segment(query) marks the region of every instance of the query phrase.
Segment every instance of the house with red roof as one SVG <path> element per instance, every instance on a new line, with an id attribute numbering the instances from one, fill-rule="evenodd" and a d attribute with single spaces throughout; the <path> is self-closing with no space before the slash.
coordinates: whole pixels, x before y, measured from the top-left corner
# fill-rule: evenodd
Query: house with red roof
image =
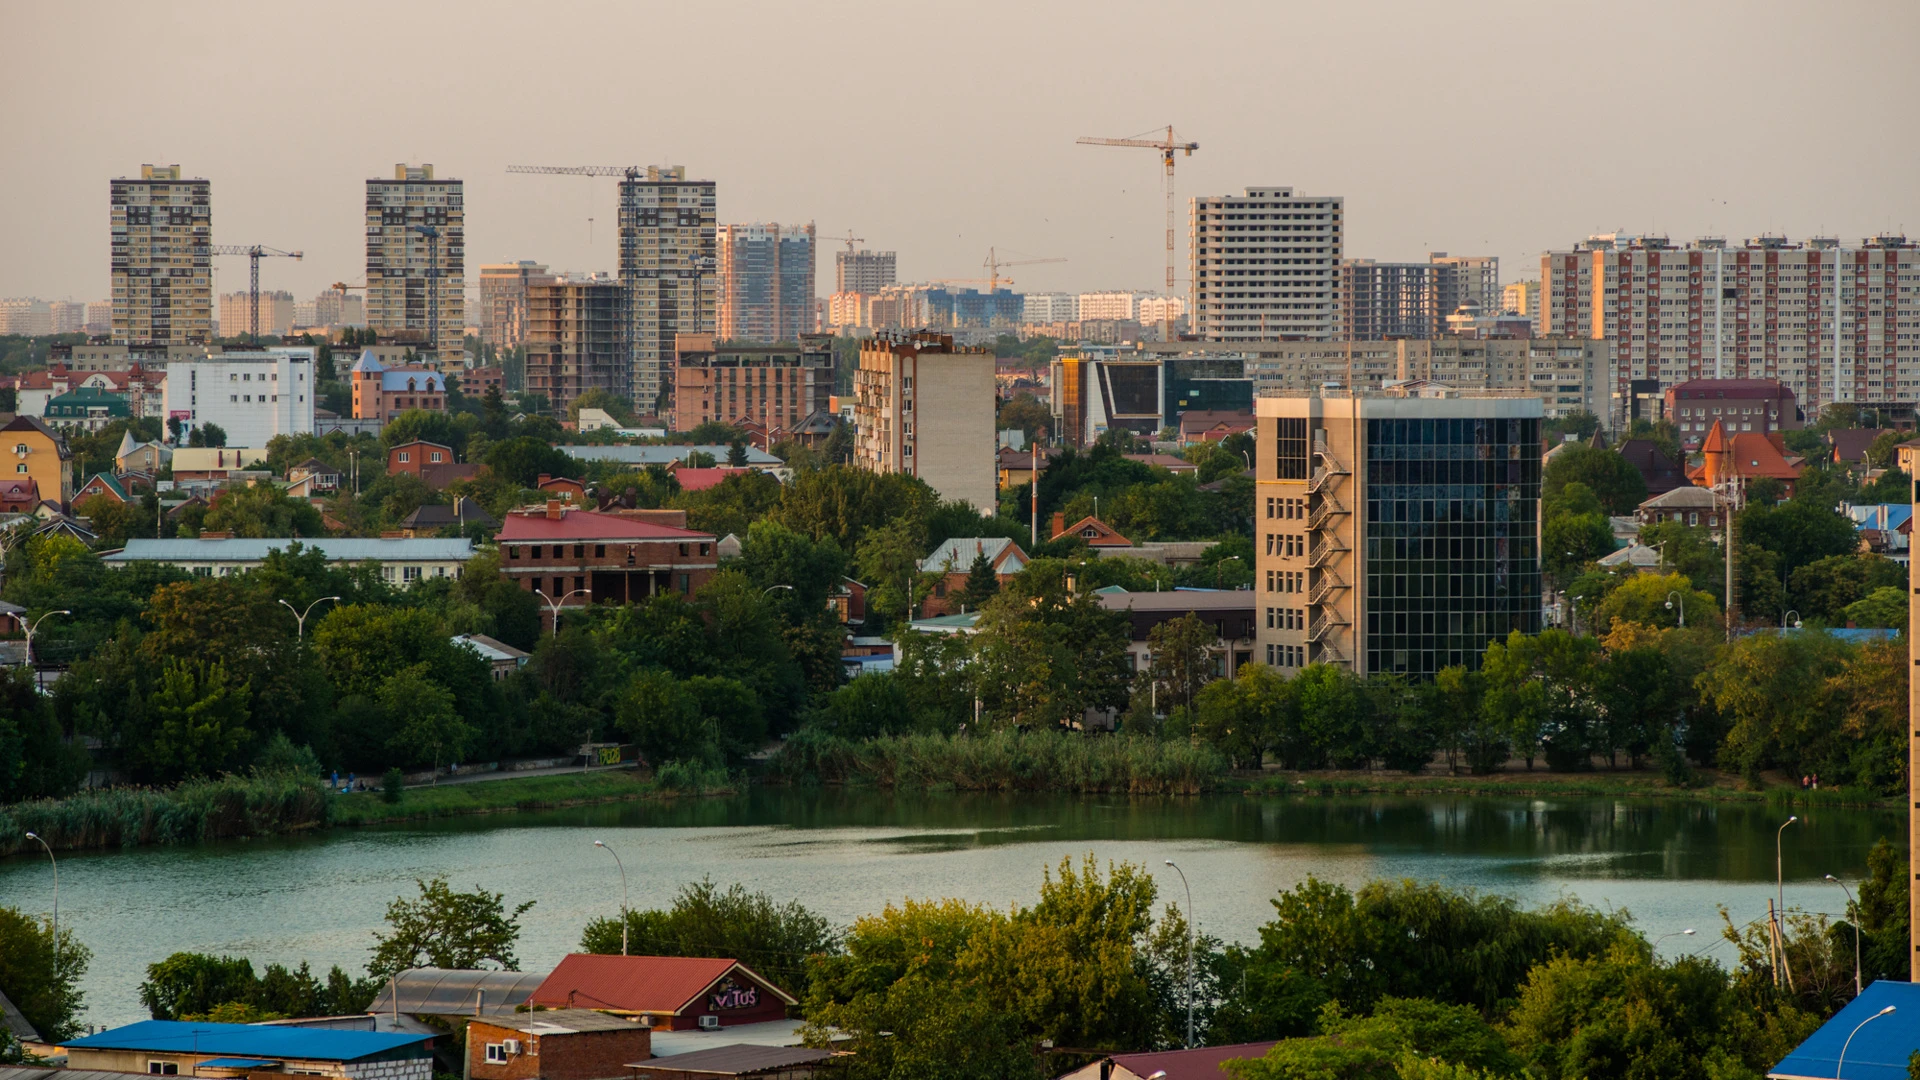
<path id="1" fill-rule="evenodd" d="M 30 514 L 42 503 L 37 482 L 30 476 L 20 476 L 0 481 L 0 513 L 15 513 Z"/>
<path id="2" fill-rule="evenodd" d="M 542 473 L 538 475 L 535 487 L 550 499 L 557 498 L 567 503 L 585 504 L 585 486 L 582 481 L 562 476 L 554 476 Z"/>
<path id="3" fill-rule="evenodd" d="M 730 476 L 746 474 L 757 470 L 742 466 L 725 466 L 701 467 L 680 465 L 672 469 L 672 474 L 678 481 L 683 491 L 694 492 L 704 491 L 717 486 Z"/>
<path id="4" fill-rule="evenodd" d="M 536 1007 L 589 1009 L 608 1014 L 649 1018 L 653 1029 L 678 1030 L 735 1026 L 783 1020 L 796 999 L 735 959 L 569 954 L 533 992 L 528 1003 Z"/>
<path id="5" fill-rule="evenodd" d="M 1135 1053 L 1113 1054 L 1064 1074 L 1059 1080 L 1232 1080 L 1236 1074 L 1227 1067 L 1228 1062 L 1261 1058 L 1277 1044 L 1271 1041 Z"/>
<path id="6" fill-rule="evenodd" d="M 541 507 L 510 512 L 496 535 L 503 572 L 523 590 L 537 593 L 564 608 L 593 603 L 633 603 L 662 594 L 689 595 L 707 582 L 718 569 L 718 543 L 712 534 L 577 508 L 554 498 Z"/>
<path id="7" fill-rule="evenodd" d="M 1130 548 L 1134 546 L 1130 540 L 1096 517 L 1091 515 L 1083 518 L 1070 527 L 1065 524 L 1064 513 L 1054 513 L 1052 521 L 1052 529 L 1050 540 L 1057 540 L 1069 535 L 1078 536 L 1091 548 Z"/>
<path id="8" fill-rule="evenodd" d="M 1256 423 L 1251 411 L 1223 410 L 1189 410 L 1181 414 L 1179 428 L 1181 445 L 1190 446 L 1201 442 L 1216 441 L 1252 430 Z"/>
<path id="9" fill-rule="evenodd" d="M 1689 469 L 1689 479 L 1698 486 L 1717 489 L 1735 480 L 1747 482 L 1764 477 L 1779 479 L 1785 486 L 1788 497 L 1793 495 L 1801 470 L 1800 465 L 1788 458 L 1783 437 L 1777 432 L 1766 434 L 1751 432 L 1728 433 L 1720 420 L 1714 420 L 1701 446 L 1702 464 Z"/>

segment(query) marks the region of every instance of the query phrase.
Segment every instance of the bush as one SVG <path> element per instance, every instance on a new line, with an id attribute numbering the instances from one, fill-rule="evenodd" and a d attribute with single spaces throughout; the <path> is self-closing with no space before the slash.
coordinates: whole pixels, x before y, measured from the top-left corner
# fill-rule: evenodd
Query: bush
<path id="1" fill-rule="evenodd" d="M 396 766 L 387 770 L 383 778 L 381 791 L 383 800 L 389 804 L 397 804 L 401 802 L 405 786 L 405 779 L 402 770 Z"/>
<path id="2" fill-rule="evenodd" d="M 849 783 L 913 789 L 945 788 L 972 791 L 1048 791 L 1078 793 L 1197 794 L 1214 789 L 1228 773 L 1228 760 L 1214 747 L 1128 735 L 1094 737 L 1064 732 L 1003 730 L 982 736 L 924 734 L 892 736 L 857 743 L 815 730 L 803 730 L 787 741 L 769 763 L 769 775 L 791 782 Z"/>

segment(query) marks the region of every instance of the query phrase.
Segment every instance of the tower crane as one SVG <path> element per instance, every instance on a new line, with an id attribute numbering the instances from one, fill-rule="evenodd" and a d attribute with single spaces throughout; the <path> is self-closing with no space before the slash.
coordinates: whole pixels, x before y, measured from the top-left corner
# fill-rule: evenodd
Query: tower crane
<path id="1" fill-rule="evenodd" d="M 644 169 L 636 166 L 619 167 L 613 166 L 552 166 L 530 165 L 510 165 L 506 167 L 506 173 L 515 174 L 571 175 L 619 177 L 627 179 L 635 179 Z"/>
<path id="2" fill-rule="evenodd" d="M 846 237 L 833 237 L 829 238 L 839 242 L 845 242 L 847 245 L 847 251 L 849 255 L 855 253 L 855 244 L 866 242 L 865 238 L 855 237 L 850 228 Z"/>
<path id="3" fill-rule="evenodd" d="M 1175 275 L 1175 188 L 1174 179 L 1176 154 L 1183 152 L 1187 157 L 1200 147 L 1198 142 L 1180 142 L 1170 124 L 1165 130 L 1164 138 L 1147 138 L 1140 136 L 1128 138 L 1111 138 L 1083 137 L 1077 140 L 1078 145 L 1111 146 L 1154 149 L 1160 153 L 1164 167 L 1164 184 L 1166 200 L 1166 231 L 1165 235 L 1166 265 L 1165 283 L 1168 297 L 1173 296 Z M 1169 304 L 1164 318 L 1163 337 L 1172 340 L 1172 313 Z M 1156 134 L 1151 132 L 1142 135 Z"/>
<path id="4" fill-rule="evenodd" d="M 303 259 L 303 253 L 298 251 L 290 252 L 260 245 L 208 245 L 209 255 L 244 255 L 250 258 L 250 341 L 257 346 L 259 339 L 259 262 L 262 257 L 289 257 L 297 261 Z"/>
<path id="5" fill-rule="evenodd" d="M 1002 279 L 998 271 L 1002 267 L 1007 267 L 1053 263 L 1063 263 L 1069 261 L 1063 257 L 1027 259 L 1011 261 L 998 260 L 994 249 L 990 247 L 989 256 L 982 264 L 988 271 L 989 293 L 996 291 L 1000 283 L 1013 284 L 1012 279 Z"/>

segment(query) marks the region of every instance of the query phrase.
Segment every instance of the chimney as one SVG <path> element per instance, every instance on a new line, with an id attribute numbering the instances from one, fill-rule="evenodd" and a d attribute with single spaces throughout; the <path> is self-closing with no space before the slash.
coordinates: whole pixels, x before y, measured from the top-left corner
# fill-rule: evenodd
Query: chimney
<path id="1" fill-rule="evenodd" d="M 1065 530 L 1065 520 L 1063 512 L 1055 512 L 1052 516 L 1052 536 L 1056 537 L 1062 534 Z"/>
<path id="2" fill-rule="evenodd" d="M 394 540 L 404 538 L 404 532 L 396 530 L 383 531 L 380 535 L 380 539 L 385 540 Z"/>
<path id="3" fill-rule="evenodd" d="M 546 517 L 550 520 L 562 520 L 562 502 L 557 499 L 548 499 L 546 506 Z"/>
<path id="4" fill-rule="evenodd" d="M 551 478 L 550 474 L 543 474 L 538 475 L 536 486 L 545 485 Z"/>
<path id="5" fill-rule="evenodd" d="M 199 536 L 200 539 L 207 540 L 225 540 L 231 538 L 231 531 L 220 530 L 218 531 L 202 531 Z"/>

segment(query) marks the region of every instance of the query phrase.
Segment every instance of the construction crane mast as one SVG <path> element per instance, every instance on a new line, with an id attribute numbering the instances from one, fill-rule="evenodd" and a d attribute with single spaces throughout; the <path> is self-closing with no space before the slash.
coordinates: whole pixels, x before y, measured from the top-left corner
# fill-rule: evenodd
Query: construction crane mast
<path id="1" fill-rule="evenodd" d="M 296 260 L 303 260 L 303 253 L 298 251 L 290 252 L 259 245 L 209 245 L 208 252 L 212 255 L 244 255 L 250 258 L 250 342 L 257 345 L 259 341 L 259 262 L 262 257 L 289 257 Z"/>
<path id="2" fill-rule="evenodd" d="M 1111 138 L 1083 137 L 1077 140 L 1078 145 L 1131 147 L 1154 149 L 1160 153 L 1164 167 L 1164 183 L 1166 202 L 1165 254 L 1166 258 L 1165 286 L 1168 297 L 1174 296 L 1175 268 L 1175 160 L 1177 152 L 1189 156 L 1200 147 L 1198 143 L 1179 141 L 1171 124 L 1165 130 L 1164 138 L 1149 139 L 1138 136 L 1129 138 Z M 1172 339 L 1172 322 L 1171 305 L 1167 306 L 1164 317 L 1163 338 Z"/>
<path id="3" fill-rule="evenodd" d="M 854 236 L 850 228 L 846 237 L 834 237 L 828 238 L 838 242 L 843 242 L 847 244 L 847 250 L 850 255 L 854 253 L 856 244 L 866 242 L 864 238 Z"/>
<path id="4" fill-rule="evenodd" d="M 1000 268 L 1017 266 L 1067 262 L 1067 258 L 1040 258 L 1011 261 L 998 260 L 995 249 L 990 247 L 988 258 L 982 263 L 988 272 L 989 293 L 996 291 L 1000 283 L 1013 284 L 1012 279 L 1002 279 L 999 273 Z"/>

